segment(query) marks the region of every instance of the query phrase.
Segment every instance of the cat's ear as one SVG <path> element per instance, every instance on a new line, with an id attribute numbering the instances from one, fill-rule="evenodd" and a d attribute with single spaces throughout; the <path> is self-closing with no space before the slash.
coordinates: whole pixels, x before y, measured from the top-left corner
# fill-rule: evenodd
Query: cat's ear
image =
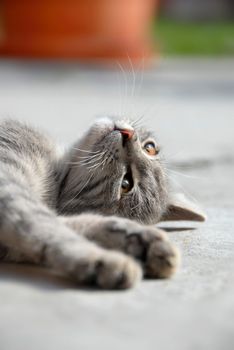
<path id="1" fill-rule="evenodd" d="M 185 197 L 183 193 L 179 193 L 171 196 L 166 212 L 163 215 L 160 221 L 171 221 L 171 220 L 175 221 L 179 220 L 192 221 L 199 221 L 201 222 L 206 220 L 206 217 L 204 213 L 193 203 Z"/>

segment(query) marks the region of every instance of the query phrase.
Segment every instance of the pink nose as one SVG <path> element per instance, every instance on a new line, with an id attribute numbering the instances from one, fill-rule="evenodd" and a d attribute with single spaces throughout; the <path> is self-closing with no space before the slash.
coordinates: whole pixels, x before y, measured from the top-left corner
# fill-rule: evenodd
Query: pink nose
<path id="1" fill-rule="evenodd" d="M 128 129 L 124 129 L 116 128 L 116 130 L 120 131 L 120 132 L 123 136 L 125 139 L 130 140 L 133 136 L 134 134 L 134 130 Z"/>

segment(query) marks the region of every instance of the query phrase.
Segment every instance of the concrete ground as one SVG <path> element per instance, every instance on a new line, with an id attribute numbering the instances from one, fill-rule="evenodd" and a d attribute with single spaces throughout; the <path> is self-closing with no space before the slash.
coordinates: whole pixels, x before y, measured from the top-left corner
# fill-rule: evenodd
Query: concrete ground
<path id="1" fill-rule="evenodd" d="M 177 189 L 184 192 L 200 204 L 208 215 L 208 220 L 203 224 L 183 223 L 167 224 L 172 230 L 169 234 L 182 251 L 183 261 L 181 269 L 173 279 L 161 281 L 143 281 L 135 289 L 123 292 L 111 292 L 82 289 L 41 269 L 27 266 L 0 265 L 0 350 L 81 349 L 139 349 L 182 350 L 213 349 L 232 350 L 234 346 L 234 136 L 234 61 L 226 59 L 214 60 L 175 60 L 163 61 L 142 75 L 137 71 L 135 79 L 130 73 L 125 76 L 119 71 L 106 71 L 62 63 L 37 63 L 0 61 L 0 117 L 11 117 L 29 121 L 47 130 L 60 142 L 66 144 L 80 135 L 94 116 L 124 112 L 138 116 L 145 114 L 145 123 L 156 131 L 170 163 L 171 180 Z"/>

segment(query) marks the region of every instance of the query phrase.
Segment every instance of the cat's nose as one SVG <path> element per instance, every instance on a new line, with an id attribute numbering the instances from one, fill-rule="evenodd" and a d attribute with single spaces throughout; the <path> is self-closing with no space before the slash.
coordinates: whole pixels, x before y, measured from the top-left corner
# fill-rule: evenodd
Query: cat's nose
<path id="1" fill-rule="evenodd" d="M 128 140 L 129 140 L 133 137 L 134 133 L 134 130 L 132 129 L 119 129 L 119 130 L 123 137 L 124 138 Z"/>
<path id="2" fill-rule="evenodd" d="M 126 128 L 115 128 L 115 130 L 118 130 L 122 135 L 124 140 L 128 140 L 132 139 L 132 138 L 134 134 L 134 129 Z"/>

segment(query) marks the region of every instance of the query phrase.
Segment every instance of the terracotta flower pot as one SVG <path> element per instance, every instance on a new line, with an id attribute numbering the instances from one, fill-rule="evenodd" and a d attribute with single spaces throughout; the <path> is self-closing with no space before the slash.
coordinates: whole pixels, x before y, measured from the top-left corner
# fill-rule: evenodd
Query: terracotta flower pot
<path id="1" fill-rule="evenodd" d="M 149 30 L 151 20 L 155 13 L 156 0 L 2 0 L 0 10 L 2 19 L 0 41 L 0 55 L 9 56 L 56 58 L 105 59 L 120 59 L 128 55 L 134 60 L 149 55 L 151 48 Z"/>

